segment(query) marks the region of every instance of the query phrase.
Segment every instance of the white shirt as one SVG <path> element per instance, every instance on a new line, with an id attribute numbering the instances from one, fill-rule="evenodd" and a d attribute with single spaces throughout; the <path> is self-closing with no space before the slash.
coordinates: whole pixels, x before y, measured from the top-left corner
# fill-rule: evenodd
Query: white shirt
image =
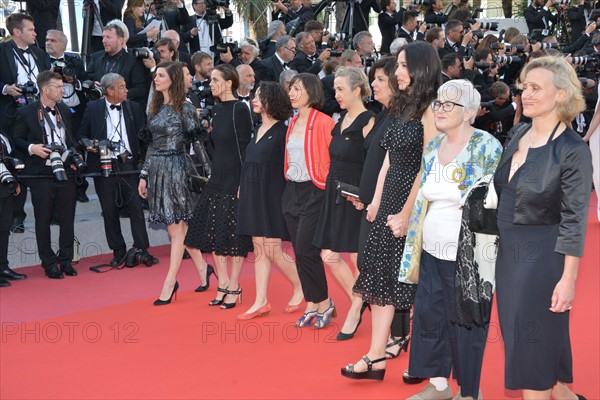
<path id="1" fill-rule="evenodd" d="M 0 140 L 2 140 L 6 147 L 7 154 L 6 155 L 10 154 L 12 151 L 12 150 L 11 146 L 7 137 L 1 134 L 0 135 Z"/>
<path id="2" fill-rule="evenodd" d="M 454 160 L 445 166 L 440 163 L 437 154 L 423 187 L 423 195 L 429 202 L 429 207 L 423 225 L 423 249 L 433 256 L 442 260 L 455 261 L 456 257 L 461 223 L 462 211 L 460 204 L 461 198 L 459 183 L 453 179 L 459 166 Z"/>
<path id="3" fill-rule="evenodd" d="M 251 112 L 252 110 L 251 105 L 249 100 L 241 99 L 239 100 L 244 103 L 248 107 Z M 238 97 L 242 96 L 244 96 L 240 94 L 239 91 L 237 93 Z M 249 94 L 243 97 L 249 97 L 250 95 L 250 93 L 247 93 Z"/>
<path id="4" fill-rule="evenodd" d="M 110 109 L 111 104 L 105 99 L 106 115 L 106 127 L 107 139 L 113 142 L 120 142 L 121 144 L 120 148 L 113 152 L 112 157 L 115 158 L 126 151 L 131 153 L 124 116 L 123 104 L 118 104 L 121 106 L 121 110 L 116 109 L 118 108 Z"/>
<path id="5" fill-rule="evenodd" d="M 44 143 L 48 144 L 55 143 L 60 144 L 66 149 L 64 121 L 62 122 L 60 127 L 58 127 L 57 122 L 57 116 L 49 112 L 42 112 L 42 117 L 44 121 L 44 131 L 46 136 Z M 47 120 L 46 115 L 48 116 L 54 127 L 54 131 L 51 127 Z M 28 145 L 28 151 L 30 155 L 33 155 L 31 148 L 33 144 Z M 59 113 L 58 107 L 54 106 L 55 113 Z M 46 106 L 42 103 L 40 103 L 45 110 Z M 50 165 L 48 160 L 46 165 Z"/>
<path id="6" fill-rule="evenodd" d="M 204 18 L 197 17 L 196 23 L 198 28 L 198 40 L 200 48 L 200 51 L 204 52 L 214 57 L 214 53 L 209 49 L 213 44 L 212 40 L 210 36 L 210 29 L 212 29 L 205 20 L 206 14 L 204 14 Z M 214 29 L 221 29 L 217 24 Z"/>
<path id="7" fill-rule="evenodd" d="M 37 82 L 36 82 L 39 71 L 38 70 L 36 62 L 31 53 L 23 53 L 23 56 L 26 63 L 18 56 L 17 51 L 13 49 L 14 58 L 17 69 L 17 77 L 16 84 L 24 84 L 30 81 L 34 82 L 37 89 Z"/>

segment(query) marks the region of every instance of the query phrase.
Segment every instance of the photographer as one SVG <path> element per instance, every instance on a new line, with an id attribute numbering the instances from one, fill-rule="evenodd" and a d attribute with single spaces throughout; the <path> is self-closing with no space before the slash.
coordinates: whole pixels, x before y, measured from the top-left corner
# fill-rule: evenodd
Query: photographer
<path id="1" fill-rule="evenodd" d="M 437 50 L 441 59 L 446 54 L 453 52 L 458 53 L 461 58 L 463 57 L 467 46 L 471 41 L 473 34 L 471 30 L 465 33 L 465 29 L 462 21 L 453 19 L 448 21 L 445 26 L 446 38 L 444 47 Z M 475 27 L 471 26 L 471 29 Z"/>
<path id="2" fill-rule="evenodd" d="M 296 37 L 296 45 L 298 50 L 291 64 L 290 68 L 300 72 L 298 73 L 307 72 L 313 74 L 318 75 L 322 68 L 322 64 L 330 55 L 332 49 L 326 49 L 320 54 L 317 53 L 316 45 L 312 36 L 306 32 L 300 32 Z"/>
<path id="3" fill-rule="evenodd" d="M 277 40 L 275 48 L 276 48 L 275 54 L 269 58 L 263 59 L 263 64 L 269 69 L 269 80 L 277 82 L 281 73 L 285 70 L 292 69 L 292 66 L 289 65 L 294 59 L 296 53 L 298 52 L 296 43 L 292 37 L 288 36 L 283 36 Z"/>
<path id="4" fill-rule="evenodd" d="M 127 253 L 126 244 L 120 227 L 119 208 L 124 209 L 129 216 L 134 248 L 146 252 L 149 245 L 141 200 L 137 192 L 139 181 L 138 167 L 141 162 L 141 150 L 146 145 L 138 140 L 138 134 L 146 126 L 146 118 L 143 108 L 137 103 L 127 100 L 127 87 L 123 77 L 114 73 L 108 73 L 102 77 L 101 83 L 105 98 L 88 103 L 81 127 L 77 134 L 77 140 L 86 139 L 99 142 L 86 143 L 88 173 L 99 174 L 102 170 L 102 176 L 94 176 L 94 183 L 101 207 L 107 241 L 114 256 L 110 264 L 116 267 L 124 262 Z"/>
<path id="5" fill-rule="evenodd" d="M 28 15 L 21 13 L 10 14 L 6 20 L 6 27 L 11 36 L 11 40 L 0 44 L 0 90 L 0 130 L 6 133 L 10 138 L 14 139 L 12 127 L 17 116 L 17 107 L 33 102 L 38 93 L 38 89 L 36 85 L 36 80 L 39 73 L 50 68 L 50 61 L 48 56 L 39 48 L 35 46 L 36 35 L 33 18 Z M 13 201 L 13 224 L 10 230 L 14 233 L 23 233 L 26 214 L 24 210 L 24 205 L 26 201 L 27 190 L 23 189 L 18 197 Z"/>
<path id="6" fill-rule="evenodd" d="M 399 27 L 402 23 L 402 14 L 396 11 L 397 4 L 396 4 L 395 0 L 381 0 L 381 6 L 383 10 L 378 16 L 378 26 L 382 36 L 381 51 L 382 54 L 390 54 L 390 46 L 395 37 Z"/>
<path id="7" fill-rule="evenodd" d="M 426 24 L 422 23 L 420 27 L 417 20 L 419 13 L 415 11 L 408 11 L 403 13 L 402 25 L 399 31 L 398 37 L 406 39 L 409 44 L 416 40 L 425 40 L 424 33 L 426 29 Z M 418 27 L 419 29 L 415 40 L 414 34 Z"/>
<path id="8" fill-rule="evenodd" d="M 373 37 L 369 31 L 361 31 L 354 36 L 352 42 L 352 46 L 359 54 L 362 59 L 368 59 L 372 57 L 375 51 L 375 45 L 373 41 Z"/>
<path id="9" fill-rule="evenodd" d="M 443 10 L 444 6 L 442 0 L 431 0 L 430 5 L 428 8 L 425 18 L 425 22 L 428 24 L 435 24 L 439 27 L 448 22 L 449 18 L 448 15 L 444 14 Z"/>
<path id="10" fill-rule="evenodd" d="M 220 53 L 220 58 L 224 63 L 228 63 L 236 67 L 243 64 L 251 66 L 256 76 L 256 88 L 261 81 L 269 78 L 270 74 L 269 70 L 265 64 L 260 60 L 258 59 L 259 51 L 258 47 L 249 41 L 245 40 L 241 42 L 239 47 L 240 51 L 238 57 L 233 57 L 231 53 L 231 48 L 229 47 L 227 53 Z"/>
<path id="11" fill-rule="evenodd" d="M 476 128 L 482 129 L 492 134 L 502 143 L 505 141 L 507 132 L 512 128 L 517 106 L 516 103 L 511 101 L 511 96 L 509 87 L 503 82 L 495 82 L 489 87 L 489 91 L 481 94 L 485 97 L 491 98 L 493 100 L 481 104 L 481 106 L 474 124 Z M 487 94 L 490 96 L 485 96 Z"/>
<path id="12" fill-rule="evenodd" d="M 207 8 L 207 0 L 193 0 L 192 5 L 195 15 L 190 17 L 190 21 L 183 29 L 182 39 L 184 43 L 189 43 L 190 51 L 192 53 L 199 51 L 215 56 L 211 47 L 222 40 L 222 35 L 221 30 L 226 29 L 232 26 L 234 21 L 233 15 L 228 6 L 221 6 L 225 13 L 224 18 L 220 18 L 217 14 L 216 7 Z M 210 0 L 211 5 L 216 0 Z"/>
<path id="13" fill-rule="evenodd" d="M 474 57 L 476 67 L 472 81 L 477 90 L 485 97 L 485 93 L 487 93 L 494 82 L 495 82 L 499 67 L 494 61 L 490 50 L 486 48 L 481 48 L 476 51 Z"/>
<path id="14" fill-rule="evenodd" d="M 91 56 L 87 69 L 86 78 L 96 82 L 96 86 L 100 86 L 101 78 L 108 73 L 117 73 L 125 78 L 129 91 L 128 93 L 129 99 L 142 104 L 146 103 L 149 84 L 149 75 L 146 71 L 141 61 L 137 60 L 133 55 L 125 50 L 125 45 L 128 34 L 127 29 L 121 21 L 112 21 L 103 28 L 103 38 L 104 51 L 95 52 Z"/>
<path id="15" fill-rule="evenodd" d="M 31 192 L 35 218 L 35 234 L 42 266 L 50 279 L 63 279 L 64 275 L 76 276 L 77 272 L 72 266 L 74 238 L 74 222 L 76 199 L 75 179 L 71 169 L 82 160 L 75 160 L 74 153 L 65 159 L 66 150 L 75 147 L 69 109 L 62 103 L 63 89 L 63 81 L 61 76 L 51 71 L 44 71 L 39 74 L 37 81 L 40 92 L 40 100 L 19 109 L 17 119 L 14 125 L 14 142 L 21 154 L 26 154 L 23 158 L 25 166 L 22 174 L 36 177 L 25 180 Z M 55 209 L 60 230 L 58 254 L 54 252 L 51 245 L 50 223 Z"/>
<path id="16" fill-rule="evenodd" d="M 281 0 L 273 1 L 272 4 L 274 8 L 272 15 L 272 20 L 281 20 L 286 26 L 286 31 L 292 36 L 303 31 L 305 22 L 315 19 L 311 8 L 303 6 L 302 0 L 290 0 L 288 5 L 284 4 Z"/>
<path id="17" fill-rule="evenodd" d="M 587 16 L 591 13 L 590 5 L 585 2 L 585 0 L 576 0 L 577 4 L 573 4 L 568 10 L 568 18 L 571 24 L 571 44 L 578 38 L 579 38 L 584 31 L 586 26 Z"/>
<path id="18" fill-rule="evenodd" d="M 558 22 L 558 17 L 556 12 L 551 12 L 550 9 L 554 4 L 553 0 L 532 0 L 531 4 L 524 10 L 524 15 L 530 35 L 535 29 L 550 30 L 552 26 Z M 540 40 L 542 39 L 541 35 L 537 35 L 534 39 Z"/>
<path id="19" fill-rule="evenodd" d="M 10 161 L 17 161 L 9 159 L 12 149 L 9 139 L 0 133 L 0 287 L 12 286 L 7 280 L 18 280 L 27 279 L 26 275 L 18 273 L 9 268 L 8 255 L 8 245 L 10 230 L 12 223 L 12 204 L 14 197 L 18 195 L 20 191 L 19 185 L 10 168 Z"/>

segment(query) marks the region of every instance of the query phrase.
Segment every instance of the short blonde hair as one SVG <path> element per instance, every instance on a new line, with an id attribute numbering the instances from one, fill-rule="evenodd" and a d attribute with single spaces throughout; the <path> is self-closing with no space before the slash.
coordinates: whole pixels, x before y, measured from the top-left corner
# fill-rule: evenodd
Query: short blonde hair
<path id="1" fill-rule="evenodd" d="M 524 82 L 527 74 L 531 71 L 538 68 L 544 69 L 552 73 L 554 87 L 559 90 L 564 90 L 566 94 L 565 98 L 562 102 L 558 102 L 556 108 L 558 117 L 561 122 L 567 123 L 571 121 L 580 113 L 585 110 L 586 104 L 582 92 L 581 84 L 573 67 L 565 59 L 551 56 L 545 56 L 531 61 L 523 68 L 520 74 L 519 82 Z"/>
<path id="2" fill-rule="evenodd" d="M 367 76 L 363 70 L 355 67 L 339 67 L 335 73 L 335 78 L 342 77 L 346 78 L 349 85 L 352 90 L 360 87 L 360 95 L 363 99 L 371 95 L 371 90 Z"/>

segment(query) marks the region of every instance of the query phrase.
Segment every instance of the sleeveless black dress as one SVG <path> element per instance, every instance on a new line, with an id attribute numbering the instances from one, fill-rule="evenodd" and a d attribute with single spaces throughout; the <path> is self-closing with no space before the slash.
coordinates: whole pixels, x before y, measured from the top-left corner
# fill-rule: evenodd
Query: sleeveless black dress
<path id="1" fill-rule="evenodd" d="M 247 106 L 241 102 L 235 100 L 216 104 L 213 109 L 212 131 L 209 137 L 214 147 L 212 165 L 212 174 L 198 201 L 192 218 L 189 222 L 188 231 L 185 240 L 185 244 L 207 253 L 213 253 L 224 256 L 240 256 L 245 257 L 253 248 L 252 241 L 250 236 L 236 234 L 238 202 L 237 193 L 239 189 L 242 164 L 246 148 L 251 139 L 252 131 L 252 123 L 250 113 Z"/>
<path id="2" fill-rule="evenodd" d="M 386 175 L 379 209 L 373 224 L 366 243 L 359 276 L 353 288 L 353 292 L 361 295 L 365 302 L 379 306 L 393 305 L 397 309 L 410 309 L 414 301 L 417 285 L 404 284 L 398 281 L 399 271 L 406 237 L 395 238 L 392 232 L 386 224 L 388 215 L 396 214 L 401 211 L 409 195 L 415 179 L 420 169 L 422 156 L 424 135 L 423 126 L 420 120 L 411 120 L 401 124 L 394 120 L 384 137 L 380 145 L 388 150 L 390 164 Z"/>
<path id="3" fill-rule="evenodd" d="M 282 212 L 282 196 L 286 181 L 283 174 L 284 166 L 285 142 L 287 130 L 287 126 L 284 121 L 279 121 L 274 125 L 257 141 L 255 136 L 247 146 L 240 186 L 240 194 L 238 208 L 237 234 L 259 237 L 274 238 L 289 240 L 289 235 Z"/>
<path id="4" fill-rule="evenodd" d="M 346 115 L 342 116 L 332 131 L 332 139 L 329 149 L 331 162 L 325 190 L 325 199 L 322 205 L 313 243 L 316 248 L 327 249 L 337 252 L 347 252 L 354 253 L 358 252 L 358 234 L 361 224 L 362 212 L 357 210 L 350 202 L 342 198 L 340 204 L 336 204 L 337 193 L 336 188 L 336 182 L 339 181 L 359 187 L 365 157 L 363 144 L 364 142 L 363 129 L 374 116 L 370 111 L 364 111 L 341 133 L 341 125 Z"/>

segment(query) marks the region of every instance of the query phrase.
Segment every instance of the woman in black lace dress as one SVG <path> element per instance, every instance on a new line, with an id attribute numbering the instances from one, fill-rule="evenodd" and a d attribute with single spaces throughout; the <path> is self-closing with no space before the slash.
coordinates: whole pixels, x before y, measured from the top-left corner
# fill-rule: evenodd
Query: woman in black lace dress
<path id="1" fill-rule="evenodd" d="M 355 364 L 350 364 L 342 369 L 342 375 L 352 379 L 384 379 L 386 346 L 395 309 L 411 309 L 417 286 L 398 282 L 400 262 L 404 246 L 408 220 L 420 182 L 419 172 L 424 145 L 436 135 L 435 123 L 429 105 L 436 97 L 436 92 L 441 82 L 441 64 L 435 48 L 428 43 L 419 41 L 410 44 L 398 54 L 396 76 L 400 90 L 392 100 L 390 114 L 394 119 L 380 144 L 388 151 L 380 172 L 375 193 L 367 213 L 367 220 L 374 221 L 366 243 L 359 276 L 352 290 L 371 305 L 373 331 L 370 349 L 366 355 Z"/>
<path id="2" fill-rule="evenodd" d="M 169 269 L 160 297 L 154 304 L 159 305 L 169 304 L 179 286 L 176 279 L 184 252 L 184 240 L 187 230 L 187 221 L 191 218 L 197 200 L 196 195 L 186 187 L 186 178 L 192 171 L 193 165 L 186 155 L 186 149 L 191 141 L 204 141 L 196 116 L 195 108 L 186 101 L 182 63 L 166 62 L 158 65 L 154 78 L 155 94 L 150 105 L 148 127 L 152 139 L 140 177 L 139 190 L 140 196 L 149 200 L 149 222 L 166 223 L 171 242 L 171 249 Z M 198 271 L 202 285 L 206 285 L 207 265 L 199 251 L 187 248 Z"/>
<path id="3" fill-rule="evenodd" d="M 221 64 L 212 71 L 210 87 L 213 96 L 220 100 L 213 108 L 212 131 L 209 137 L 214 147 L 211 177 L 198 202 L 184 243 L 207 253 L 213 253 L 214 260 L 219 276 L 219 285 L 216 298 L 208 304 L 215 306 L 220 305 L 223 309 L 233 308 L 238 300 L 241 302 L 241 289 L 238 282 L 244 258 L 253 249 L 251 236 L 236 234 L 238 199 L 242 166 L 246 147 L 251 140 L 252 132 L 252 122 L 249 108 L 233 96 L 239 85 L 239 76 L 235 68 L 228 64 Z M 229 261 L 232 266 L 231 275 L 227 274 Z"/>

